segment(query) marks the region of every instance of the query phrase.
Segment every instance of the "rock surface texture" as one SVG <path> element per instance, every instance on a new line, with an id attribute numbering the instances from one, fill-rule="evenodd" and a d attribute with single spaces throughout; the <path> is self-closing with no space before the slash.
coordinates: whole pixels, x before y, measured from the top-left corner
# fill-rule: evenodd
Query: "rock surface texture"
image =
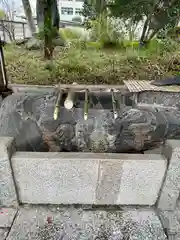
<path id="1" fill-rule="evenodd" d="M 57 120 L 53 119 L 54 106 L 56 97 L 55 94 L 45 95 L 38 95 L 32 94 L 28 96 L 23 94 L 13 94 L 5 99 L 1 105 L 0 114 L 0 136 L 8 136 L 15 137 L 17 150 L 22 151 L 75 151 L 98 152 L 138 152 L 159 146 L 166 138 L 180 138 L 180 111 L 173 109 L 154 109 L 153 107 L 139 108 L 130 108 L 123 106 L 119 112 L 118 118 L 114 120 L 112 111 L 111 100 L 108 96 L 101 98 L 95 95 L 91 96 L 88 120 L 84 120 L 83 100 L 78 96 L 76 100 L 76 107 L 69 111 L 62 106 L 60 110 L 60 114 Z"/>
<path id="2" fill-rule="evenodd" d="M 18 214 L 7 240 L 79 240 L 124 240 L 128 239 L 135 240 L 135 239 L 142 240 L 165 240 L 167 239 L 158 217 L 152 209 L 143 209 L 139 210 L 135 209 L 124 209 L 121 211 L 113 211 L 97 210 L 95 211 L 70 208 L 72 209 L 64 209 L 55 207 L 53 208 L 35 207 L 28 209 L 21 209 Z"/>

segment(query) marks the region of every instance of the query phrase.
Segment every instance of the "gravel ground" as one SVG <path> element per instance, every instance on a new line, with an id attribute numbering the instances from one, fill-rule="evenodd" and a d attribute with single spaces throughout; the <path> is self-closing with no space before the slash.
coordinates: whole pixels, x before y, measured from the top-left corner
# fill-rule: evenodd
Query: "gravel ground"
<path id="1" fill-rule="evenodd" d="M 76 209 L 72 207 L 67 208 L 51 207 L 48 208 L 44 207 L 32 207 L 27 209 L 20 209 L 19 213 L 8 237 L 7 240 L 131 240 L 163 240 L 167 239 L 165 235 L 158 217 L 152 209 L 133 209 L 127 208 L 120 211 L 97 210 L 92 211 L 90 210 Z"/>

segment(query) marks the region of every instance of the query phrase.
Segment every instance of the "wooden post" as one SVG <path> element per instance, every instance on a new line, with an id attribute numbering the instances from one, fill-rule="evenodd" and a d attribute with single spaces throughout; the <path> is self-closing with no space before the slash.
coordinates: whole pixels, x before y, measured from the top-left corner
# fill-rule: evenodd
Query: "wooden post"
<path id="1" fill-rule="evenodd" d="M 8 85 L 6 73 L 5 64 L 3 50 L 2 42 L 1 41 L 1 37 L 0 40 L 0 91 L 5 91 L 3 90 L 7 89 L 7 85 Z"/>

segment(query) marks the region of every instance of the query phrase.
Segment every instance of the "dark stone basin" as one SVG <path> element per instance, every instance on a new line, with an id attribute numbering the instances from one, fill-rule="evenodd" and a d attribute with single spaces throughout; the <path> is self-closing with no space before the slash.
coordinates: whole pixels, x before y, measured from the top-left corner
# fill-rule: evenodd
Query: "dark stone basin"
<path id="1" fill-rule="evenodd" d="M 122 96 L 120 93 L 116 96 L 119 103 L 118 117 L 115 121 L 113 117 L 111 95 L 107 93 L 103 95 L 91 94 L 89 101 L 89 119 L 85 121 L 83 117 L 84 111 L 84 102 L 83 93 L 79 94 L 75 102 L 75 108 L 69 111 L 63 107 L 63 101 L 62 99 L 59 118 L 56 120 L 53 119 L 53 115 L 56 97 L 55 93 L 47 94 L 21 94 L 16 93 L 6 98 L 2 103 L 0 111 L 0 136 L 11 136 L 15 138 L 17 151 L 53 151 L 57 152 L 61 151 L 106 152 L 122 152 L 126 153 L 135 152 L 139 152 L 159 146 L 166 138 L 179 138 L 180 134 L 180 112 L 176 110 L 172 110 L 162 109 L 158 110 L 151 107 L 142 109 L 135 108 L 125 105 L 132 103 L 129 94 L 125 97 L 126 102 L 122 104 Z"/>

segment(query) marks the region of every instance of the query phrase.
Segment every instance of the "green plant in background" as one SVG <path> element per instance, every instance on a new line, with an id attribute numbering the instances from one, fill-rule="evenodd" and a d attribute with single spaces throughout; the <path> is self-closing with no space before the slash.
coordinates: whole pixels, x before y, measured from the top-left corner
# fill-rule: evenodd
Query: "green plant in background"
<path id="1" fill-rule="evenodd" d="M 168 37 L 178 41 L 180 40 L 180 26 L 176 26 L 167 30 L 167 34 L 166 34 Z"/>
<path id="2" fill-rule="evenodd" d="M 160 30 L 171 26 L 175 26 L 179 22 L 180 16 L 180 4 L 179 0 L 168 0 L 170 1 L 162 0 L 163 1 L 155 0 L 114 0 L 109 6 L 112 16 L 124 19 L 124 21 L 129 20 L 133 23 L 137 23 L 141 21 L 143 22 L 143 26 L 140 41 L 146 43 L 150 41 Z"/>
<path id="3" fill-rule="evenodd" d="M 148 45 L 147 52 L 148 52 L 152 54 L 163 55 L 164 53 L 168 53 L 176 51 L 177 47 L 177 43 L 176 42 L 171 40 L 171 39 L 166 38 L 166 39 L 161 40 L 155 39 L 151 40 Z"/>
<path id="4" fill-rule="evenodd" d="M 61 30 L 60 28 L 60 33 L 63 39 L 67 41 L 68 40 L 76 40 L 80 39 L 81 35 L 78 31 L 68 28 L 62 28 Z"/>
<path id="5" fill-rule="evenodd" d="M 61 81 L 61 83 L 69 83 L 76 82 L 80 83 L 99 84 L 103 83 L 112 84 L 121 83 L 125 79 L 145 79 L 150 80 L 159 78 L 168 74 L 177 73 L 179 68 L 174 67 L 174 62 L 179 63 L 179 58 L 180 48 L 177 41 L 180 32 L 176 24 L 171 10 L 178 6 L 177 0 L 161 1 L 164 5 L 165 15 L 161 13 L 163 8 L 161 5 L 158 11 L 156 0 L 114 0 L 110 5 L 107 1 L 89 0 L 86 8 L 86 12 L 88 6 L 92 10 L 89 14 L 88 19 L 89 28 L 87 36 L 83 35 L 83 32 L 79 31 L 75 28 L 63 28 L 58 30 L 63 41 L 71 43 L 67 48 L 54 48 L 53 38 L 57 36 L 57 28 L 53 27 L 51 14 L 49 10 L 53 0 L 42 0 L 46 6 L 44 10 L 45 17 L 43 30 L 41 28 L 38 37 L 44 41 L 44 55 L 46 59 L 53 60 L 53 65 L 46 65 L 52 63 L 52 61 L 44 61 L 40 52 L 28 52 L 14 48 L 14 50 L 6 48 L 7 66 L 12 82 L 40 84 L 52 84 Z M 143 33 L 136 37 L 136 35 L 140 20 L 142 20 Z M 163 39 L 157 39 L 155 34 L 164 30 L 164 35 Z M 138 41 L 142 40 L 147 43 L 143 45 Z M 168 12 L 168 25 L 165 17 Z M 16 65 L 20 66 L 16 72 Z M 178 37 L 173 37 L 175 33 Z M 178 13 L 176 18 L 179 19 Z M 14 55 L 17 60 L 14 60 Z"/>
<path id="6" fill-rule="evenodd" d="M 139 41 L 124 40 L 123 40 L 121 44 L 125 49 L 129 48 L 133 50 L 138 50 L 140 46 Z"/>
<path id="7" fill-rule="evenodd" d="M 103 47 L 101 42 L 97 42 L 89 41 L 85 43 L 87 44 L 86 45 L 88 49 L 99 49 L 99 50 L 103 48 L 101 47 Z"/>
<path id="8" fill-rule="evenodd" d="M 0 20 L 2 20 L 6 18 L 6 14 L 4 10 L 2 9 L 0 9 Z"/>
<path id="9" fill-rule="evenodd" d="M 107 10 L 107 1 L 105 0 L 85 0 L 83 6 L 82 14 L 85 18 L 89 20 L 90 18 L 90 20 L 95 19 L 106 10 Z"/>
<path id="10" fill-rule="evenodd" d="M 45 27 L 39 29 L 39 31 L 36 35 L 37 38 L 41 40 L 44 40 L 45 36 L 47 35 L 51 38 L 53 39 L 53 37 L 54 39 L 57 33 L 56 32 L 56 28 L 51 26 L 45 25 L 47 26 L 43 26 Z"/>
<path id="11" fill-rule="evenodd" d="M 97 19 L 97 20 L 92 21 L 91 35 L 91 39 L 94 41 L 99 41 L 105 48 L 114 47 L 118 46 L 120 37 L 119 33 L 117 32 L 109 19 L 106 12 L 104 11 Z"/>

